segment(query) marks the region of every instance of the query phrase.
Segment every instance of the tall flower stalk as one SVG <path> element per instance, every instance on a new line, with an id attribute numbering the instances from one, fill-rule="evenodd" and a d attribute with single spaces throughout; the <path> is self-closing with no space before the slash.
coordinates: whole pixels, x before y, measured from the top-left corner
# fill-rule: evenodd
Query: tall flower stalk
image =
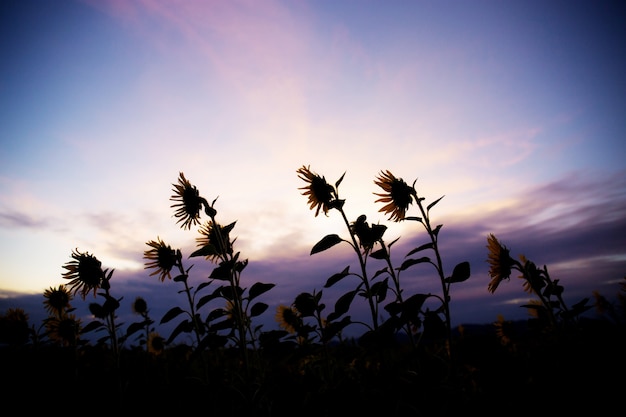
<path id="1" fill-rule="evenodd" d="M 457 282 L 462 282 L 468 279 L 470 275 L 470 266 L 468 262 L 462 262 L 456 265 L 451 275 L 446 277 L 439 246 L 439 233 L 443 225 L 431 226 L 430 211 L 444 196 L 437 199 L 424 207 L 425 198 L 419 196 L 415 187 L 416 180 L 410 186 L 401 178 L 397 177 L 388 170 L 379 173 L 374 182 L 383 192 L 374 194 L 379 197 L 375 202 L 381 202 L 385 204 L 379 211 L 389 215 L 389 220 L 396 222 L 405 221 L 415 221 L 420 223 L 428 235 L 430 241 L 408 252 L 403 263 L 398 270 L 402 271 L 414 265 L 422 263 L 429 263 L 434 266 L 438 276 L 442 291 L 441 296 L 434 294 L 417 294 L 406 301 L 400 300 L 399 309 L 405 314 L 408 310 L 421 311 L 423 303 L 429 298 L 433 297 L 440 301 L 440 307 L 434 311 L 424 311 L 424 325 L 429 327 L 431 332 L 437 335 L 439 329 L 443 328 L 445 333 L 447 357 L 452 358 L 452 338 L 450 308 L 450 284 Z M 434 255 L 434 260 L 427 256 L 412 259 L 411 256 L 429 249 Z M 420 216 L 406 216 L 407 212 L 413 203 L 417 205 Z M 439 313 L 443 313 L 443 322 L 440 318 Z M 417 320 L 415 324 L 420 324 L 422 320 Z"/>
<path id="2" fill-rule="evenodd" d="M 255 299 L 269 290 L 275 285 L 257 282 L 248 288 L 242 287 L 241 274 L 247 265 L 249 260 L 240 258 L 240 253 L 234 251 L 234 243 L 236 239 L 230 236 L 236 222 L 224 226 L 217 221 L 216 199 L 209 203 L 181 172 L 170 199 L 179 225 L 186 230 L 197 224 L 199 237 L 196 238 L 197 249 L 189 257 L 201 257 L 215 265 L 207 280 L 195 287 L 190 284 L 189 277 L 190 267 L 184 268 L 180 249 L 174 250 L 160 239 L 147 243 L 152 248 L 144 253 L 144 257 L 147 261 L 145 267 L 154 271 L 149 275 L 158 275 L 162 282 L 167 278 L 184 283 L 189 309 L 185 310 L 178 307 L 171 308 L 161 319 L 161 323 L 166 323 L 184 313 L 189 316 L 187 320 L 181 321 L 168 338 L 167 343 L 171 342 L 182 333 L 194 332 L 196 339 L 196 351 L 200 353 L 207 348 L 224 347 L 229 341 L 238 346 L 245 370 L 250 371 L 249 348 L 256 349 L 257 337 L 260 327 L 254 328 L 251 319 L 261 314 L 267 309 L 268 305 Z M 221 300 L 223 304 L 213 309 L 203 318 L 202 311 L 207 305 L 216 300 Z M 218 287 L 208 294 L 204 293 L 208 287 L 218 282 Z M 172 279 L 172 270 L 177 270 L 178 274 Z"/>
<path id="3" fill-rule="evenodd" d="M 99 339 L 97 343 L 104 343 L 108 342 L 115 360 L 119 364 L 120 346 L 124 339 L 117 334 L 122 323 L 116 323 L 117 315 L 117 310 L 123 297 L 118 299 L 114 298 L 110 291 L 111 287 L 110 281 L 115 269 L 102 269 L 102 263 L 92 254 L 76 250 L 71 253 L 72 260 L 66 263 L 63 268 L 67 270 L 62 276 L 70 281 L 68 285 L 72 295 L 79 293 L 83 301 L 89 293 L 93 293 L 94 297 L 99 296 L 105 300 L 100 304 L 94 301 L 89 304 L 89 311 L 94 315 L 95 319 L 84 327 L 83 333 L 105 328 L 108 335 Z M 99 320 L 104 320 L 104 323 Z"/>
<path id="4" fill-rule="evenodd" d="M 180 323 L 175 333 L 177 334 L 181 331 L 187 331 L 189 326 L 194 333 L 196 340 L 196 346 L 200 346 L 204 333 L 204 329 L 196 310 L 194 298 L 188 283 L 189 276 L 188 272 L 190 268 L 186 270 L 183 265 L 181 249 L 174 250 L 171 246 L 166 244 L 159 236 L 157 239 L 146 243 L 151 249 L 144 251 L 144 257 L 147 261 L 145 265 L 145 269 L 153 269 L 149 276 L 158 275 L 161 282 L 164 282 L 165 278 L 172 279 L 171 269 L 177 268 L 178 274 L 173 279 L 176 282 L 182 282 L 184 286 L 184 292 L 187 298 L 189 310 L 184 310 L 177 307 L 173 308 L 164 318 L 161 322 L 167 322 L 172 318 L 182 313 L 186 313 L 190 319 Z"/>
<path id="5" fill-rule="evenodd" d="M 345 294 L 345 303 L 340 303 L 342 307 L 350 304 L 355 295 L 359 293 L 364 296 L 367 301 L 371 316 L 372 330 L 378 330 L 378 306 L 375 302 L 375 294 L 373 294 L 366 266 L 366 258 L 361 251 L 357 238 L 357 229 L 349 221 L 343 208 L 345 200 L 339 198 L 339 186 L 343 180 L 345 173 L 332 185 L 328 184 L 325 178 L 310 170 L 308 166 L 303 166 L 297 170 L 298 177 L 306 182 L 306 186 L 300 188 L 308 199 L 309 208 L 315 211 L 316 218 L 321 211 L 327 216 L 330 209 L 335 209 L 339 212 L 350 235 L 350 241 L 342 239 L 336 234 L 327 235 L 312 248 L 311 255 L 325 250 L 341 242 L 347 242 L 352 248 L 356 254 L 360 269 L 360 274 L 351 274 L 347 268 L 339 274 L 327 281 L 327 287 L 348 275 L 356 275 L 360 280 L 358 287 L 353 291 Z M 345 313 L 336 309 L 335 313 Z"/>
<path id="6" fill-rule="evenodd" d="M 114 298 L 111 292 L 111 279 L 115 269 L 103 269 L 101 261 L 87 252 L 81 252 L 76 249 L 71 255 L 72 261 L 67 262 L 63 267 L 66 271 L 62 276 L 70 281 L 68 285 L 72 295 L 79 293 L 84 301 L 88 294 L 93 293 L 94 297 L 99 296 L 103 299 L 102 303 L 94 301 L 89 304 L 89 310 L 95 318 L 82 329 L 83 333 L 105 329 L 108 335 L 98 339 L 97 343 L 104 345 L 108 342 L 114 364 L 114 372 L 117 383 L 119 400 L 122 400 L 124 386 L 120 363 L 122 346 L 126 337 L 117 335 L 123 323 L 117 323 L 117 311 L 123 298 Z"/>
<path id="7" fill-rule="evenodd" d="M 144 344 L 146 351 L 149 351 L 149 344 L 150 334 L 155 330 L 151 327 L 154 322 L 151 318 L 150 319 L 148 306 L 146 300 L 142 297 L 136 297 L 135 301 L 132 304 L 132 309 L 133 313 L 140 315 L 142 319 L 140 322 L 131 323 L 127 329 L 126 336 L 127 338 L 136 332 L 142 330 L 143 334 L 139 336 L 140 344 Z"/>

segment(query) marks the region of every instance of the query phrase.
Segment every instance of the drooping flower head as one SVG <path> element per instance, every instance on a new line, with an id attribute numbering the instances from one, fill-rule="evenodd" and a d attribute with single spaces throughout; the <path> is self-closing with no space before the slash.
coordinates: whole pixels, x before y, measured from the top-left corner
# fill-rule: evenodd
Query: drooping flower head
<path id="1" fill-rule="evenodd" d="M 72 295 L 66 288 L 63 284 L 62 284 L 57 287 L 58 288 L 52 287 L 44 291 L 44 307 L 50 314 L 58 317 L 62 316 L 65 311 L 71 307 L 70 302 L 72 299 Z"/>
<path id="2" fill-rule="evenodd" d="M 105 273 L 102 269 L 100 261 L 94 256 L 86 252 L 82 253 L 75 249 L 70 256 L 74 259 L 66 264 L 62 267 L 68 271 L 62 274 L 63 278 L 72 280 L 68 284 L 70 292 L 74 295 L 79 291 L 83 300 L 91 290 L 96 297 L 96 292 L 103 282 Z"/>
<path id="3" fill-rule="evenodd" d="M 350 224 L 350 231 L 358 237 L 361 248 L 367 253 L 371 251 L 376 243 L 380 241 L 387 227 L 383 225 L 377 224 L 370 226 L 366 220 L 366 216 L 361 214 L 356 221 Z"/>
<path id="4" fill-rule="evenodd" d="M 172 190 L 175 194 L 171 196 L 170 200 L 177 203 L 170 206 L 176 209 L 174 216 L 178 219 L 177 224 L 182 222 L 181 228 L 186 229 L 190 229 L 192 225 L 200 224 L 200 212 L 203 206 L 208 207 L 207 201 L 202 197 L 200 195 L 198 189 L 187 180 L 182 172 L 180 172 L 178 182 L 177 184 L 172 184 L 175 188 Z"/>
<path id="5" fill-rule="evenodd" d="M 281 329 L 282 328 L 291 334 L 295 334 L 300 326 L 301 319 L 299 315 L 298 311 L 291 307 L 284 305 L 279 305 L 276 310 L 275 319 Z"/>
<path id="6" fill-rule="evenodd" d="M 178 252 L 171 248 L 171 246 L 167 245 L 158 236 L 156 241 L 153 240 L 147 243 L 152 249 L 144 251 L 144 259 L 150 261 L 146 263 L 144 269 L 155 269 L 149 276 L 153 276 L 159 274 L 159 279 L 163 282 L 166 277 L 171 279 L 171 270 L 177 263 L 180 256 Z"/>
<path id="7" fill-rule="evenodd" d="M 308 196 L 308 203 L 311 210 L 315 209 L 315 216 L 317 217 L 321 209 L 327 216 L 330 209 L 334 207 L 333 203 L 336 199 L 336 190 L 332 185 L 328 184 L 325 178 L 311 171 L 308 167 L 303 166 L 296 171 L 299 178 L 305 181 L 309 185 L 298 188 L 305 191 L 301 194 L 307 196 Z"/>
<path id="8" fill-rule="evenodd" d="M 500 243 L 496 237 L 491 233 L 487 238 L 487 247 L 489 251 L 488 258 L 488 262 L 490 266 L 489 274 L 492 279 L 488 285 L 488 291 L 494 293 L 500 282 L 510 277 L 511 273 L 511 268 L 513 264 L 513 260 L 510 256 L 510 252 L 508 248 Z"/>
<path id="9" fill-rule="evenodd" d="M 397 222 L 404 219 L 407 211 L 414 198 L 417 199 L 417 195 L 413 186 L 409 186 L 402 178 L 396 178 L 390 171 L 386 170 L 381 172 L 374 182 L 377 185 L 385 191 L 385 193 L 373 193 L 380 197 L 374 202 L 381 202 L 386 203 L 379 211 L 390 215 L 389 220 Z"/>
<path id="10" fill-rule="evenodd" d="M 222 226 L 212 221 L 206 221 L 198 230 L 200 237 L 196 238 L 197 246 L 204 248 L 205 258 L 214 262 L 226 259 L 227 256 L 233 253 L 232 243 L 230 239 L 230 232 L 234 227 L 235 223 L 232 223 L 226 226 Z"/>

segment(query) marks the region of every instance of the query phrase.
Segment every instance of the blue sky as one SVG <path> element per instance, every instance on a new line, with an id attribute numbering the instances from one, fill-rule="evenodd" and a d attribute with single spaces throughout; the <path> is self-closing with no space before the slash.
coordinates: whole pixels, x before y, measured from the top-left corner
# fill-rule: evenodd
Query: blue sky
<path id="1" fill-rule="evenodd" d="M 375 200 L 374 176 L 385 169 L 412 183 L 429 202 L 446 195 L 432 211 L 433 222 L 444 224 L 440 237 L 445 269 L 467 259 L 472 265 L 472 278 L 452 290 L 454 322 L 491 321 L 501 312 L 507 317 L 526 317 L 521 305 L 528 297 L 515 277 L 495 294 L 488 294 L 486 235 L 493 232 L 517 255 L 522 254 L 548 269 L 566 287 L 566 298 L 574 302 L 598 290 L 610 297 L 626 273 L 626 77 L 625 10 L 621 2 L 535 1 L 157 1 L 26 1 L 4 1 L 0 7 L 0 260 L 0 307 L 23 305 L 35 316 L 45 289 L 64 283 L 61 273 L 74 248 L 97 255 L 105 267 L 115 269 L 114 281 L 128 303 L 138 295 L 145 296 L 155 312 L 179 302 L 176 283 L 161 283 L 143 270 L 145 243 L 158 237 L 189 254 L 195 248 L 196 233 L 178 229 L 169 202 L 172 186 L 182 171 L 209 201 L 219 196 L 216 207 L 224 224 L 236 221 L 237 248 L 250 262 L 242 279 L 277 283 L 266 301 L 272 306 L 289 302 L 301 291 L 320 290 L 328 277 L 354 261 L 354 256 L 342 249 L 309 257 L 310 248 L 327 233 L 346 234 L 339 215 L 313 217 L 295 171 L 304 164 L 333 182 L 346 172 L 341 188 L 349 217 L 366 213 L 369 223 L 386 223 L 388 240 L 399 237 L 397 258 L 428 238 L 415 224 L 388 223 Z M 432 271 L 416 268 L 413 277 L 407 277 L 407 291 L 425 291 L 433 282 Z"/>

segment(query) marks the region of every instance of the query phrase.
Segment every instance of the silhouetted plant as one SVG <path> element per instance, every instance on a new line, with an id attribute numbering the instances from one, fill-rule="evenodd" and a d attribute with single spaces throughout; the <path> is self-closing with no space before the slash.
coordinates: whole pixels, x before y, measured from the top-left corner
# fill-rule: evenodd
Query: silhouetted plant
<path id="1" fill-rule="evenodd" d="M 523 255 L 519 256 L 519 261 L 510 256 L 510 250 L 497 239 L 495 235 L 489 234 L 487 238 L 489 273 L 491 280 L 488 285 L 488 291 L 493 294 L 503 280 L 508 280 L 514 269 L 520 273 L 519 278 L 523 280 L 523 288 L 525 292 L 536 295 L 539 299 L 522 306 L 528 309 L 530 314 L 534 317 L 541 329 L 549 331 L 557 330 L 577 321 L 579 316 L 593 307 L 588 304 L 589 298 L 587 297 L 569 307 L 568 307 L 563 298 L 564 287 L 559 284 L 559 280 L 551 278 L 546 265 L 539 269 L 535 263 L 529 260 Z"/>
<path id="2" fill-rule="evenodd" d="M 130 338 L 130 336 L 139 331 L 143 330 L 143 333 L 139 335 L 138 339 L 139 341 L 139 345 L 145 345 L 146 351 L 149 351 L 148 341 L 149 341 L 151 332 L 156 332 L 153 326 L 154 322 L 151 318 L 150 319 L 148 306 L 146 300 L 142 297 L 136 297 L 131 306 L 133 313 L 140 315 L 143 320 L 129 324 L 126 331 L 126 339 Z"/>
<path id="3" fill-rule="evenodd" d="M 316 218 L 322 211 L 327 217 L 330 210 L 335 209 L 340 213 L 350 236 L 349 240 L 343 239 L 337 234 L 329 234 L 322 238 L 310 251 L 310 255 L 322 252 L 342 242 L 349 244 L 357 256 L 360 270 L 359 272 L 350 272 L 350 266 L 345 267 L 342 271 L 330 276 L 323 287 L 329 288 L 349 276 L 356 276 L 359 280 L 356 288 L 339 297 L 334 307 L 334 311 L 327 316 L 326 320 L 333 322 L 348 312 L 356 295 L 362 296 L 367 302 L 371 316 L 371 323 L 363 323 L 369 330 L 377 331 L 379 327 L 378 319 L 379 313 L 379 305 L 386 297 L 387 286 L 378 284 L 374 287 L 367 270 L 367 257 L 375 244 L 382 236 L 387 227 L 377 225 L 371 229 L 365 221 L 365 215 L 360 216 L 357 221 L 350 223 L 344 209 L 345 200 L 339 197 L 339 186 L 344 179 L 345 173 L 335 182 L 334 186 L 329 184 L 324 177 L 312 171 L 307 167 L 303 166 L 296 171 L 300 179 L 307 183 L 306 187 L 301 187 L 302 194 L 308 197 L 309 208 L 315 211 Z M 348 320 L 343 322 L 347 325 L 351 323 L 349 315 Z M 359 236 L 363 237 L 362 241 L 357 242 Z"/>
<path id="4" fill-rule="evenodd" d="M 248 263 L 247 259 L 241 260 L 239 252 L 234 251 L 235 238 L 230 237 L 236 222 L 223 226 L 217 220 L 216 199 L 210 204 L 181 172 L 170 199 L 174 202 L 175 216 L 183 229 L 189 229 L 194 225 L 200 225 L 196 242 L 198 248 L 189 257 L 202 257 L 216 265 L 208 277 L 195 288 L 189 284 L 189 272 L 193 265 L 187 268 L 183 267 L 183 257 L 180 249 L 174 250 L 160 239 L 146 243 L 152 248 L 144 252 L 144 258 L 147 259 L 146 268 L 155 270 L 149 275 L 159 275 L 161 282 L 166 278 L 183 283 L 188 305 L 188 310 L 175 306 L 165 313 L 160 322 L 164 324 L 183 314 L 188 315 L 173 330 L 166 343 L 170 343 L 182 333 L 194 332 L 196 337 L 196 350 L 200 352 L 208 348 L 226 347 L 229 341 L 240 350 L 245 369 L 249 370 L 249 349 L 256 350 L 258 346 L 258 336 L 262 326 L 253 326 L 252 319 L 264 313 L 269 305 L 255 300 L 276 285 L 256 282 L 249 287 L 242 287 L 241 275 Z M 221 304 L 209 311 L 204 319 L 199 312 L 215 300 L 221 300 Z M 205 294 L 207 287 L 218 285 L 212 292 Z M 177 275 L 172 278 L 172 269 L 177 270 Z M 203 214 L 209 218 L 202 223 Z"/>
<path id="5" fill-rule="evenodd" d="M 312 256 L 342 243 L 350 245 L 358 261 L 358 272 L 347 267 L 327 278 L 322 291 L 299 292 L 288 305 L 278 305 L 274 316 L 278 329 L 265 330 L 254 321 L 269 308 L 261 299 L 275 284 L 245 282 L 241 276 L 248 263 L 235 249 L 234 222 L 220 224 L 215 199 L 210 204 L 181 171 L 170 198 L 177 224 L 186 231 L 197 225 L 196 246 L 187 257 L 159 238 L 147 242 L 145 269 L 162 282 L 175 281 L 178 293 L 184 296 L 183 307 L 173 306 L 155 324 L 145 299 L 137 296 L 131 307 L 140 318 L 123 329 L 116 317 L 122 298 L 114 298 L 110 292 L 113 270 L 103 269 L 100 260 L 86 252 L 73 251 L 62 277 L 71 282 L 44 290 L 44 304 L 48 314 L 39 330 L 46 329 L 42 341 L 22 309 L 10 309 L 0 316 L 0 365 L 5 383 L 0 389 L 9 398 L 21 393 L 25 385 L 40 384 L 33 392 L 63 395 L 69 386 L 76 402 L 83 398 L 90 407 L 97 394 L 99 411 L 114 413 L 123 409 L 162 413 L 165 407 L 195 413 L 199 404 L 212 414 L 273 417 L 296 413 L 305 416 L 361 414 L 449 416 L 475 412 L 492 415 L 522 398 L 594 398 L 605 389 L 612 389 L 619 404 L 619 386 L 603 382 L 607 368 L 619 376 L 626 371 L 622 363 L 626 308 L 626 276 L 615 304 L 595 291 L 596 309 L 609 320 L 586 321 L 581 315 L 589 309 L 588 297 L 570 307 L 563 301 L 563 285 L 522 255 L 516 261 L 492 233 L 487 239 L 490 293 L 517 270 L 525 291 L 537 296 L 523 305 L 531 315 L 525 327 L 500 315 L 489 329 L 459 326 L 453 338 L 450 315 L 451 285 L 470 279 L 470 263 L 462 261 L 446 274 L 439 245 L 442 225 L 432 223 L 431 210 L 443 197 L 427 204 L 414 187 L 387 170 L 374 177 L 375 199 L 389 222 L 417 221 L 425 231 L 428 239 L 406 253 L 396 267 L 392 251 L 397 251 L 399 238 L 386 242 L 387 225 L 369 224 L 364 214 L 350 221 L 339 192 L 345 173 L 333 185 L 304 165 L 295 172 L 307 184 L 300 188 L 315 216 L 338 211 L 346 227 L 346 239 L 336 234 L 325 235 L 309 252 Z M 435 269 L 442 292 L 406 294 L 407 275 L 424 263 Z M 85 302 L 90 294 L 99 302 L 88 302 L 95 319 L 83 327 L 72 304 L 77 293 Z M 324 298 L 327 288 L 356 277 L 356 284 L 334 301 L 328 313 Z M 203 258 L 210 263 L 210 272 L 196 281 L 185 258 Z M 368 308 L 366 319 L 357 321 L 350 314 L 355 300 L 363 301 Z M 347 326 L 363 326 L 364 332 L 356 339 L 343 337 Z M 550 401 L 541 410 L 565 412 L 566 401 Z M 159 336 L 158 326 L 179 320 L 167 338 Z M 92 347 L 86 332 L 107 332 Z M 535 411 L 536 402 L 529 405 L 517 411 L 524 413 Z M 133 335 L 140 346 L 123 347 Z M 48 383 L 51 374 L 56 384 Z"/>
<path id="6" fill-rule="evenodd" d="M 46 331 L 46 335 L 50 340 L 63 346 L 67 346 L 76 347 L 80 342 L 80 334 L 82 330 L 82 325 L 80 319 L 77 319 L 73 312 L 75 309 L 70 305 L 74 295 L 62 284 L 57 287 L 52 287 L 44 291 L 44 306 L 49 315 L 44 321 Z"/>
<path id="7" fill-rule="evenodd" d="M 596 290 L 592 292 L 594 299 L 594 305 L 598 313 L 612 322 L 621 326 L 626 327 L 626 277 L 625 275 L 619 285 L 619 289 L 617 293 L 617 300 L 614 302 L 609 301 L 606 297 Z"/>
<path id="8" fill-rule="evenodd" d="M 157 236 L 157 240 L 146 242 L 152 249 L 144 251 L 144 259 L 147 260 L 145 268 L 155 270 L 149 276 L 158 275 L 161 282 L 167 278 L 172 280 L 171 271 L 174 267 L 178 269 L 179 274 L 174 277 L 173 281 L 177 282 L 181 282 L 185 285 L 183 290 L 186 295 L 189 311 L 178 307 L 174 307 L 167 312 L 161 320 L 161 324 L 166 323 L 175 318 L 181 314 L 185 314 L 189 317 L 181 321 L 173 331 L 166 343 L 170 343 L 180 334 L 194 332 L 196 347 L 199 348 L 202 343 L 205 332 L 205 328 L 199 315 L 196 311 L 195 295 L 188 283 L 188 272 L 191 268 L 185 269 L 182 262 L 182 253 L 179 249 L 173 250 L 170 245 L 165 244 L 161 238 Z"/>
<path id="9" fill-rule="evenodd" d="M 311 255 L 324 251 L 342 242 L 348 243 L 357 254 L 360 270 L 357 274 L 350 272 L 349 266 L 329 278 L 323 287 L 328 288 L 350 275 L 360 278 L 357 287 L 341 296 L 336 302 L 334 311 L 326 318 L 331 323 L 348 312 L 356 295 L 363 297 L 368 303 L 372 321 L 368 331 L 361 338 L 362 343 L 379 342 L 394 336 L 403 327 L 413 343 L 413 334 L 423 328 L 434 341 L 438 336 L 444 339 L 449 357 L 452 332 L 449 306 L 450 298 L 449 293 L 451 283 L 466 281 L 470 275 L 470 267 L 468 261 L 457 264 L 450 276 L 444 274 L 438 243 L 438 235 L 442 225 L 432 228 L 428 211 L 442 199 L 438 198 L 424 209 L 424 198 L 417 195 L 414 185 L 410 186 L 400 178 L 396 178 L 390 171 L 382 172 L 374 182 L 385 192 L 373 193 L 379 197 L 376 201 L 386 203 L 379 211 L 390 215 L 389 220 L 396 222 L 407 220 L 421 222 L 431 241 L 410 251 L 400 267 L 393 268 L 390 251 L 397 238 L 387 245 L 383 238 L 387 227 L 379 224 L 369 225 L 365 215 L 361 215 L 353 222 L 349 222 L 344 209 L 345 201 L 339 197 L 339 186 L 343 180 L 345 173 L 332 185 L 328 184 L 325 178 L 312 171 L 305 165 L 297 170 L 299 177 L 307 183 L 302 194 L 307 196 L 310 209 L 315 210 L 315 217 L 321 212 L 327 215 L 330 210 L 334 209 L 340 212 L 350 236 L 349 241 L 336 234 L 328 234 L 312 248 Z M 400 281 L 401 272 L 419 263 L 430 263 L 436 268 L 442 287 L 442 295 L 432 294 L 416 294 L 406 297 Z M 370 276 L 367 267 L 368 258 L 384 260 L 387 265 Z M 387 298 L 388 290 L 393 293 L 394 299 L 383 307 L 391 316 L 379 325 L 380 306 Z M 432 311 L 423 308 L 424 304 L 430 297 L 440 301 L 440 307 Z M 421 217 L 405 216 L 413 202 L 419 207 Z M 416 259 L 408 257 L 426 250 L 433 250 L 435 261 L 426 255 Z M 343 326 L 350 324 L 352 320 L 344 320 Z M 379 245 L 380 249 L 374 250 Z"/>
<path id="10" fill-rule="evenodd" d="M 443 225 L 431 226 L 430 211 L 444 196 L 438 198 L 424 207 L 425 198 L 419 196 L 415 187 L 416 179 L 410 187 L 402 178 L 396 177 L 388 170 L 380 173 L 375 182 L 385 193 L 374 193 L 380 197 L 376 202 L 386 203 L 379 211 L 390 215 L 389 219 L 396 222 L 403 221 L 415 221 L 421 223 L 428 235 L 430 241 L 411 250 L 405 255 L 405 259 L 400 267 L 394 272 L 383 244 L 379 257 L 387 259 L 388 267 L 385 272 L 389 273 L 395 284 L 396 301 L 386 306 L 386 310 L 394 317 L 399 319 L 399 323 L 419 330 L 423 326 L 422 336 L 426 334 L 434 340 L 442 337 L 445 341 L 447 356 L 452 357 L 451 346 L 452 339 L 450 309 L 450 284 L 466 281 L 470 276 L 470 264 L 466 261 L 458 263 L 453 269 L 451 274 L 447 275 L 444 270 L 439 245 L 439 233 Z M 420 263 L 428 263 L 435 267 L 442 290 L 441 295 L 429 293 L 425 294 L 417 293 L 403 300 L 399 277 L 400 272 Z M 424 304 L 430 298 L 434 298 L 440 301 L 440 306 L 434 310 L 423 309 Z M 420 216 L 405 216 L 413 202 L 418 206 Z M 431 250 L 435 260 L 428 256 L 422 256 L 418 258 L 412 258 L 411 256 Z"/>
<path id="11" fill-rule="evenodd" d="M 123 297 L 117 299 L 113 297 L 110 291 L 111 287 L 110 283 L 114 270 L 102 269 L 102 263 L 94 255 L 74 250 L 71 255 L 73 260 L 66 263 L 63 267 L 67 271 L 62 274 L 63 278 L 70 280 L 68 290 L 74 295 L 79 292 L 84 301 L 87 295 L 92 292 L 94 297 L 99 296 L 104 299 L 102 303 L 94 302 L 89 303 L 89 311 L 96 318 L 82 328 L 82 333 L 106 331 L 106 335 L 101 337 L 97 340 L 97 344 L 109 344 L 115 361 L 119 363 L 120 348 L 124 341 L 124 337 L 118 334 L 123 323 L 116 323 L 117 315 L 117 310 Z"/>

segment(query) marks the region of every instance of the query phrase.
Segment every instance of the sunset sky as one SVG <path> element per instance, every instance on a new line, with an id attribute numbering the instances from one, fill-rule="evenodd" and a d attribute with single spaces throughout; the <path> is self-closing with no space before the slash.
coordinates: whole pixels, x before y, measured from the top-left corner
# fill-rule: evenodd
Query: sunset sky
<path id="1" fill-rule="evenodd" d="M 300 291 L 321 290 L 328 277 L 356 261 L 354 254 L 340 246 L 310 257 L 310 248 L 327 233 L 348 234 L 337 212 L 317 216 L 309 210 L 296 169 L 306 165 L 332 183 L 345 173 L 340 189 L 350 221 L 366 213 L 368 222 L 388 225 L 387 241 L 400 237 L 394 252 L 399 264 L 406 253 L 429 238 L 417 222 L 390 223 L 376 202 L 374 178 L 385 169 L 413 184 L 427 202 L 445 196 L 431 211 L 433 224 L 444 224 L 439 237 L 445 269 L 450 272 L 456 263 L 470 260 L 472 277 L 452 289 L 453 321 L 493 321 L 499 312 L 508 317 L 526 317 L 521 305 L 529 298 L 516 276 L 489 295 L 486 237 L 492 232 L 517 255 L 524 254 L 564 284 L 566 300 L 575 302 L 597 290 L 611 297 L 626 274 L 626 17 L 623 1 L 488 1 L 250 0 L 208 1 L 122 0 L 54 1 L 8 0 L 0 6 L 0 311 L 16 306 L 42 310 L 43 290 L 68 282 L 60 276 L 74 249 L 96 255 L 105 268 L 115 269 L 113 292 L 125 297 L 124 315 L 135 297 L 144 296 L 155 311 L 183 301 L 174 282 L 161 282 L 144 269 L 145 243 L 158 237 L 188 255 L 196 248 L 197 230 L 180 230 L 171 207 L 172 186 L 182 171 L 208 201 L 216 200 L 219 222 L 235 222 L 236 250 L 251 262 L 241 278 L 249 285 L 256 281 L 277 283 L 266 299 L 269 305 L 289 304 Z M 406 274 L 407 293 L 438 290 L 432 270 L 425 265 Z M 207 261 L 193 257 L 196 283 L 206 279 Z"/>

